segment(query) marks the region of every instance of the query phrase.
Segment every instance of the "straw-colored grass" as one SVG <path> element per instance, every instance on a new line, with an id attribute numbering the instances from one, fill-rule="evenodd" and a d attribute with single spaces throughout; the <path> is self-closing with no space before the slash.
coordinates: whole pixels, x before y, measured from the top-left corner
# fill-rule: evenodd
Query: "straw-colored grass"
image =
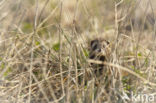
<path id="1" fill-rule="evenodd" d="M 0 3 L 0 76 L 0 103 L 78 103 L 146 103 L 155 103 L 156 81 L 156 58 L 155 23 L 155 1 L 153 0 L 145 1 L 147 0 L 138 0 L 134 1 L 128 0 L 115 0 L 113 1 L 105 0 L 46 0 L 2 0 Z M 109 60 L 105 62 L 89 59 L 89 51 L 90 41 L 98 37 L 106 39 L 110 42 L 112 51 Z M 103 64 L 107 67 L 103 69 L 110 69 L 111 73 L 102 75 L 98 84 L 97 83 L 98 78 L 93 72 L 96 68 L 90 65 L 91 63 L 98 64 L 96 65 Z M 120 75 L 116 78 L 116 69 Z M 137 97 L 141 95 L 145 97 L 138 99 Z M 111 83 L 107 89 L 108 83 Z M 107 79 L 109 75 L 110 79 Z"/>

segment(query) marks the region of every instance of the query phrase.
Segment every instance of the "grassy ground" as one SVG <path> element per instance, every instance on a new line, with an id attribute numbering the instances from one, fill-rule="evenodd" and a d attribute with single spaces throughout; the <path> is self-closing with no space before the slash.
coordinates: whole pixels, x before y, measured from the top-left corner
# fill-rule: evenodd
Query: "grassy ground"
<path id="1" fill-rule="evenodd" d="M 2 0 L 0 3 L 0 78 L 0 102 L 7 103 L 77 103 L 151 103 L 155 103 L 156 81 L 156 45 L 155 36 L 156 38 L 155 29 L 155 1 L 153 0 L 134 1 L 128 0 L 62 0 L 10 0 Z M 103 62 L 89 59 L 89 47 L 90 41 L 98 37 L 104 38 L 110 42 L 112 51 L 108 62 Z M 91 66 L 90 63 L 99 64 L 103 64 L 113 71 L 109 74 L 105 73 L 101 78 L 100 84 L 95 86 L 97 77 L 94 74 L 93 70 L 97 68 Z M 105 75 L 109 75 L 111 84 L 108 91 L 107 82 L 103 80 L 108 77 Z M 120 75 L 116 78 L 116 69 Z"/>

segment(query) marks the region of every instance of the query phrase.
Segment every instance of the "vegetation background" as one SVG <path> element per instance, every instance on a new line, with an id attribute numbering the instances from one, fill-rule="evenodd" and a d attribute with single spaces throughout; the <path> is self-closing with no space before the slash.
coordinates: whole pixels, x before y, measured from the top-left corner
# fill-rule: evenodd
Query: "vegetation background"
<path id="1" fill-rule="evenodd" d="M 155 97 L 156 89 L 156 26 L 155 22 L 156 10 L 156 0 L 0 0 L 0 102 L 3 103 L 76 103 L 149 103 L 156 103 L 155 99 L 150 102 L 150 98 L 144 99 L 136 99 L 134 102 L 131 97 L 133 92 L 134 95 L 145 94 Z M 95 85 L 95 77 L 92 76 L 88 78 L 86 72 L 92 72 L 93 68 L 90 66 L 90 62 L 99 62 L 97 61 L 89 61 L 89 42 L 96 37 L 104 38 L 112 44 L 113 49 L 109 63 L 104 63 L 109 67 L 126 72 L 126 76 L 121 76 L 120 83 L 122 87 L 109 90 L 115 94 L 110 93 L 106 93 L 105 87 L 105 83 L 97 88 Z M 116 79 L 112 78 L 112 84 L 117 85 L 115 84 Z M 86 79 L 88 83 L 85 84 Z"/>

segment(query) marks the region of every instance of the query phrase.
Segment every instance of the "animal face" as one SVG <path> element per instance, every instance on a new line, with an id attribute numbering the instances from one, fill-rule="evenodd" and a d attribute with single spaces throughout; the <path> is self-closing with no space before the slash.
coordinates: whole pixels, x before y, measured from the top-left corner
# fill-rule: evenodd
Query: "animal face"
<path id="1" fill-rule="evenodd" d="M 110 57 L 111 48 L 110 50 L 110 43 L 104 39 L 100 38 L 96 39 L 95 39 L 90 42 L 90 49 L 89 58 L 94 60 L 103 61 L 101 62 L 108 61 Z M 107 69 L 103 69 L 106 67 L 102 64 L 97 64 L 91 63 L 91 65 L 94 69 L 94 72 L 97 77 L 101 76 L 103 74 L 103 70 L 105 70 L 106 73 Z"/>
<path id="2" fill-rule="evenodd" d="M 107 41 L 103 39 L 95 39 L 91 41 L 90 46 L 90 52 L 89 56 L 91 56 L 89 58 L 91 59 L 103 61 L 106 61 L 107 58 L 110 54 L 111 49 L 110 48 L 110 43 Z"/>

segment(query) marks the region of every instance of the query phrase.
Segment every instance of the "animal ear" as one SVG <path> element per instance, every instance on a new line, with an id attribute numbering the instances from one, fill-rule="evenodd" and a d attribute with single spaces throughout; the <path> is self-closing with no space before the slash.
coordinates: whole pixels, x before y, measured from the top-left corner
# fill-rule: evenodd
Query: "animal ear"
<path id="1" fill-rule="evenodd" d="M 99 40 L 95 39 L 91 41 L 90 46 L 92 46 L 98 43 L 98 41 Z"/>
<path id="2" fill-rule="evenodd" d="M 96 40 L 92 40 L 90 44 L 91 47 L 95 41 Z"/>
<path id="3" fill-rule="evenodd" d="M 98 47 L 98 40 L 92 40 L 91 43 L 91 48 L 92 50 L 96 50 Z"/>

